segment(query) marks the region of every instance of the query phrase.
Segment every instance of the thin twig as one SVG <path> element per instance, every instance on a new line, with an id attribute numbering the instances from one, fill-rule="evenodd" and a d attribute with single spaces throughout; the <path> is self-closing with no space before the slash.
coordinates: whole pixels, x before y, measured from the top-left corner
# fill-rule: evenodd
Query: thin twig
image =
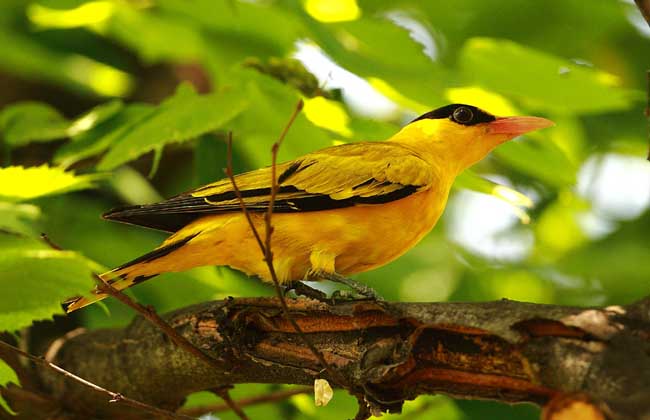
<path id="1" fill-rule="evenodd" d="M 178 346 L 196 357 L 215 369 L 222 369 L 221 363 L 209 356 L 193 344 L 185 337 L 179 333 L 157 314 L 157 313 L 152 307 L 146 306 L 136 302 L 121 291 L 115 288 L 107 281 L 95 274 L 93 275 L 98 284 L 97 288 L 101 292 L 111 296 L 128 306 L 140 314 L 147 320 L 156 326 L 174 342 Z M 56 244 L 43 232 L 40 237 L 52 248 L 58 250 L 62 250 L 62 248 Z M 245 416 L 241 420 L 248 420 Z"/>
<path id="2" fill-rule="evenodd" d="M 42 233 L 41 232 L 40 237 L 48 246 L 54 250 L 61 251 L 64 249 L 57 244 L 52 241 L 51 240 L 46 233 Z"/>
<path id="3" fill-rule="evenodd" d="M 236 403 L 239 407 L 243 408 L 249 406 L 281 401 L 282 401 L 296 395 L 312 393 L 314 389 L 311 387 L 300 387 L 298 388 L 279 391 L 268 394 L 245 398 L 237 400 Z M 217 413 L 227 411 L 231 409 L 228 404 L 215 404 L 184 408 L 176 411 L 186 415 L 199 417 L 199 416 L 210 413 Z"/>
<path id="4" fill-rule="evenodd" d="M 211 390 L 222 399 L 225 403 L 227 407 L 231 410 L 242 420 L 249 420 L 248 416 L 247 416 L 238 403 L 235 402 L 231 397 L 229 393 L 230 387 L 223 387 L 216 389 Z"/>
<path id="5" fill-rule="evenodd" d="M 40 357 L 31 354 L 3 341 L 0 341 L 0 347 L 14 352 L 40 365 L 51 369 L 77 382 L 86 387 L 107 395 L 110 403 L 117 403 L 121 402 L 129 406 L 154 414 L 167 418 L 176 419 L 193 419 L 193 417 L 180 413 L 176 413 L 166 410 L 158 408 L 125 396 L 119 393 L 108 390 L 76 375 Z"/>
<path id="6" fill-rule="evenodd" d="M 240 190 L 235 180 L 232 168 L 232 132 L 229 131 L 227 141 L 227 167 L 225 172 L 231 182 L 232 185 L 243 213 L 246 218 L 259 247 L 264 255 L 266 255 L 265 246 L 252 220 L 250 213 L 247 208 Z"/>
<path id="7" fill-rule="evenodd" d="M 327 371 L 331 379 L 344 388 L 349 388 L 341 374 L 331 367 L 322 354 L 307 337 L 301 329 L 291 314 L 287 304 L 274 268 L 271 241 L 273 228 L 272 223 L 273 208 L 278 188 L 276 173 L 278 150 L 288 131 L 303 107 L 303 101 L 299 100 L 287 124 L 272 147 L 272 167 L 271 194 L 267 211 L 265 215 L 265 241 L 263 242 L 251 217 L 235 179 L 232 168 L 232 133 L 228 133 L 227 164 L 226 173 L 232 184 L 242 211 L 246 218 L 265 260 L 285 317 L 295 330 L 297 334 L 318 360 L 320 365 Z"/>

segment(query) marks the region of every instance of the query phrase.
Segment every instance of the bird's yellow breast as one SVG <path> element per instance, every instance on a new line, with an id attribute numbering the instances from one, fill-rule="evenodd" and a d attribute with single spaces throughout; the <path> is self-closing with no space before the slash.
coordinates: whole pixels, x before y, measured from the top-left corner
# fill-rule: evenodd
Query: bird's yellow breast
<path id="1" fill-rule="evenodd" d="M 344 249 L 338 249 L 335 266 L 337 271 L 342 274 L 351 274 L 367 271 L 385 264 L 399 257 L 419 242 L 435 225 L 443 211 L 447 198 L 447 191 L 438 191 L 434 189 L 429 189 L 399 200 L 379 206 L 350 208 L 346 216 L 350 224 L 355 226 L 345 234 L 346 239 L 342 244 Z"/>

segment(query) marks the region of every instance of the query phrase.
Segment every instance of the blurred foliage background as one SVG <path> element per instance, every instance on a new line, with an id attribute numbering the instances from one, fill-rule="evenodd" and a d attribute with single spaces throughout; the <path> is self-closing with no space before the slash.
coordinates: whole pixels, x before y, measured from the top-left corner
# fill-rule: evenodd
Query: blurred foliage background
<path id="1" fill-rule="evenodd" d="M 236 172 L 269 164 L 271 146 L 301 96 L 307 104 L 282 146 L 281 160 L 339 142 L 385 139 L 418 114 L 453 101 L 473 104 L 499 115 L 526 114 L 550 117 L 558 126 L 505 145 L 459 179 L 446 212 L 436 229 L 408 254 L 384 268 L 358 276 L 389 300 L 415 301 L 515 299 L 527 301 L 576 305 L 626 304 L 647 294 L 650 276 L 650 164 L 644 160 L 648 145 L 643 114 L 645 71 L 650 65 L 650 31 L 632 1 L 610 0 L 489 1 L 341 0 L 2 0 L 0 8 L 0 331 L 20 331 L 39 319 L 94 328 L 125 326 L 134 314 L 110 299 L 62 320 L 59 301 L 93 286 L 90 274 L 122 263 L 152 249 L 165 237 L 160 233 L 102 221 L 99 214 L 118 205 L 151 202 L 222 177 L 226 161 L 224 132 L 233 130 Z M 271 294 L 271 288 L 225 268 L 204 267 L 186 273 L 163 275 L 130 291 L 139 301 L 154 305 L 161 312 L 211 299 Z M 538 409 L 527 405 L 509 406 L 435 396 L 406 403 L 404 418 L 468 419 L 481 418 L 538 418 Z M 354 414 L 355 400 L 339 392 L 327 408 L 315 408 L 311 396 L 296 396 L 286 402 L 247 409 L 252 418 L 314 419 L 347 418 Z M 234 397 L 263 394 L 274 388 L 266 385 L 239 385 Z M 60 325 L 38 322 L 38 335 L 54 335 Z M 207 403 L 215 397 L 203 392 L 189 397 L 187 405 Z M 0 383 L 16 380 L 9 368 L 0 361 Z M 43 231 L 65 251 L 52 250 L 38 238 Z M 217 418 L 235 418 L 229 412 Z"/>

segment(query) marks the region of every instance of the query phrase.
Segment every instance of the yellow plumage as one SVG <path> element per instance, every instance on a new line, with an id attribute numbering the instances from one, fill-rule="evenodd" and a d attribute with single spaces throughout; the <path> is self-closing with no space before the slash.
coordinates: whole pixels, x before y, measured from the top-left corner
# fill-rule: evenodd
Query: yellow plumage
<path id="1" fill-rule="evenodd" d="M 453 180 L 462 170 L 484 157 L 494 147 L 518 134 L 550 125 L 550 121 L 532 117 L 496 118 L 474 107 L 462 105 L 451 105 L 428 113 L 408 125 L 386 142 L 364 142 L 326 148 L 278 165 L 276 169 L 279 187 L 274 206 L 272 246 L 275 269 L 281 282 L 301 280 L 313 272 L 335 273 L 345 275 L 366 271 L 388 263 L 406 252 L 434 227 L 444 209 Z M 120 290 L 161 273 L 181 271 L 204 265 L 226 265 L 269 281 L 269 272 L 228 178 L 155 204 L 131 207 L 108 212 L 106 218 L 168 231 L 173 233 L 162 245 L 150 253 L 100 276 Z M 264 216 L 270 198 L 271 174 L 270 167 L 237 175 L 236 181 L 256 227 L 263 237 L 265 229 Z M 83 307 L 106 296 L 96 292 L 93 296 L 73 298 L 64 304 L 68 312 Z M 475 118 L 470 121 L 458 121 L 456 115 L 461 107 Z"/>

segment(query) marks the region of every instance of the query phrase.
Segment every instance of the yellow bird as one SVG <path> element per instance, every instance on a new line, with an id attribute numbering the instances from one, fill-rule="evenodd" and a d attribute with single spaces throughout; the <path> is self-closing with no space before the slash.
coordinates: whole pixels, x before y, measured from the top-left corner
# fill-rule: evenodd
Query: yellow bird
<path id="1" fill-rule="evenodd" d="M 472 105 L 453 104 L 436 109 L 418 117 L 385 142 L 363 142 L 329 147 L 277 165 L 278 190 L 274 205 L 272 248 L 277 276 L 281 283 L 317 278 L 341 281 L 369 294 L 369 290 L 344 277 L 384 265 L 402 255 L 420 241 L 434 226 L 444 210 L 452 183 L 457 175 L 483 158 L 498 145 L 521 134 L 553 125 L 551 121 L 537 117 L 496 117 Z M 105 214 L 104 218 L 173 233 L 157 249 L 102 275 L 113 287 L 122 290 L 162 273 L 183 271 L 199 266 L 222 264 L 271 282 L 269 271 L 241 208 L 230 180 L 226 178 L 157 203 L 115 209 Z M 265 230 L 264 215 L 270 201 L 271 167 L 236 175 L 235 180 L 256 227 L 263 238 Z M 70 312 L 107 297 L 95 289 L 90 297 L 77 297 L 64 302 L 65 311 Z"/>

